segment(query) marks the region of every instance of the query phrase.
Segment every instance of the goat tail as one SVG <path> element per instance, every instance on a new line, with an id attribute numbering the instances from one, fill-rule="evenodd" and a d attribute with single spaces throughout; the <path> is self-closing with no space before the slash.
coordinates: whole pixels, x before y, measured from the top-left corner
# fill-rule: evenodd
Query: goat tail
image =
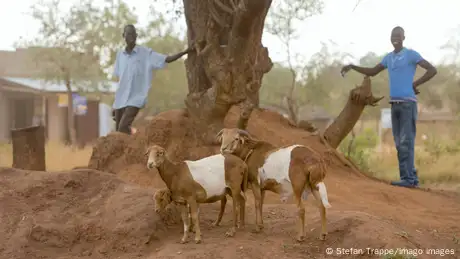
<path id="1" fill-rule="evenodd" d="M 309 175 L 309 179 L 312 189 L 314 189 L 318 191 L 322 205 L 326 208 L 330 208 L 331 206 L 329 202 L 328 201 L 328 196 L 326 186 L 324 183 L 324 179 L 326 175 L 327 166 L 326 162 L 322 159 L 320 158 L 317 163 L 316 163 L 308 168 Z"/>
<path id="2" fill-rule="evenodd" d="M 330 208 L 332 207 L 328 201 L 328 196 L 326 186 L 324 183 L 325 182 L 319 182 L 316 186 L 318 189 L 319 195 L 320 193 L 321 202 L 325 208 Z"/>
<path id="3" fill-rule="evenodd" d="M 247 191 L 248 185 L 248 177 L 249 171 L 247 166 L 245 166 L 243 170 L 243 181 L 241 187 L 241 191 L 240 193 L 244 200 L 246 201 L 247 199 L 245 192 Z"/>

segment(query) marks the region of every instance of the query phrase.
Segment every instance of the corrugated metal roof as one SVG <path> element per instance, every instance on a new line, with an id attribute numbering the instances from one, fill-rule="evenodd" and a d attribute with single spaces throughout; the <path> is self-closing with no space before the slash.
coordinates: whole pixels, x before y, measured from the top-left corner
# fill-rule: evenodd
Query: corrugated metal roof
<path id="1" fill-rule="evenodd" d="M 22 78 L 10 77 L 2 77 L 3 79 L 8 81 L 26 86 L 35 89 L 47 92 L 67 92 L 65 84 L 59 84 L 47 81 L 40 79 Z M 114 93 L 117 88 L 117 82 L 107 81 L 103 84 L 101 82 L 96 89 L 91 88 L 87 92 L 92 92 L 98 90 L 104 92 L 110 92 Z"/>

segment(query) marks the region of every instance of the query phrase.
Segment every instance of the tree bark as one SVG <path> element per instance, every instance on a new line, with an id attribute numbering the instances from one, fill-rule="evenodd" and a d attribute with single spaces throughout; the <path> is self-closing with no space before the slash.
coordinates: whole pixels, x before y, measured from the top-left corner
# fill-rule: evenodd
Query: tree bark
<path id="1" fill-rule="evenodd" d="M 384 98 L 383 96 L 378 98 L 374 97 L 371 90 L 371 79 L 368 77 L 364 77 L 362 84 L 350 91 L 349 97 L 346 105 L 339 115 L 331 125 L 325 130 L 324 137 L 333 148 L 337 148 L 345 137 L 346 137 L 353 128 L 360 117 L 366 105 L 376 106 L 379 101 Z"/>
<path id="2" fill-rule="evenodd" d="M 44 127 L 41 125 L 31 127 L 11 130 L 12 141 L 13 149 L 13 162 L 12 167 L 15 168 L 27 170 L 46 171 L 45 156 L 45 134 Z"/>
<path id="3" fill-rule="evenodd" d="M 240 117 L 238 123 L 239 128 L 245 129 L 253 108 L 257 107 L 259 103 L 259 92 L 263 75 L 273 67 L 267 48 L 262 45 L 261 41 L 265 18 L 272 0 L 184 0 L 184 11 L 188 32 L 187 36 L 189 46 L 194 46 L 195 51 L 189 54 L 185 63 L 189 89 L 185 102 L 190 114 L 195 120 L 202 139 L 208 141 L 222 128 L 224 119 L 231 106 L 237 104 L 241 106 Z"/>

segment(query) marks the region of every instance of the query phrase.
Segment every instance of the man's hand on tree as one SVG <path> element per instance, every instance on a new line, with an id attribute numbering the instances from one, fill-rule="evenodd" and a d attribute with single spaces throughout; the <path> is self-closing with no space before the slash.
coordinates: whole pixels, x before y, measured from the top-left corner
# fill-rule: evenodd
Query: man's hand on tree
<path id="1" fill-rule="evenodd" d="M 188 47 L 185 51 L 188 55 L 190 53 L 196 50 L 195 49 L 194 44 L 193 43 L 192 45 Z"/>

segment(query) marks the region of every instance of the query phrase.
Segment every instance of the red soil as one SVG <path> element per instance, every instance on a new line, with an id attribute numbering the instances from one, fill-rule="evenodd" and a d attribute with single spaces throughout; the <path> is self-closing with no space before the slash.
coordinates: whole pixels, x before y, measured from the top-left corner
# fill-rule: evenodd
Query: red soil
<path id="1" fill-rule="evenodd" d="M 213 258 L 329 258 L 334 256 L 326 254 L 326 248 L 349 249 L 343 252 L 364 253 L 340 255 L 344 258 L 380 258 L 368 253 L 367 249 L 398 249 L 407 248 L 406 253 L 423 251 L 418 258 L 442 258 L 438 255 L 427 255 L 427 249 L 452 249 L 443 258 L 460 258 L 460 198 L 457 194 L 399 188 L 369 178 L 353 171 L 315 136 L 293 127 L 280 115 L 262 110 L 254 111 L 247 130 L 259 138 L 280 145 L 297 143 L 307 145 L 322 153 L 330 162 L 330 169 L 326 178 L 326 183 L 332 208 L 328 210 L 328 234 L 326 242 L 318 240 L 320 228 L 319 213 L 312 200 L 307 200 L 307 237 L 305 243 L 297 243 L 294 238 L 296 231 L 296 209 L 294 203 L 282 204 L 277 196 L 271 193 L 267 195 L 263 213 L 265 228 L 263 233 L 254 233 L 254 209 L 252 194 L 248 194 L 247 227 L 238 231 L 234 238 L 226 238 L 225 233 L 231 224 L 231 202 L 229 202 L 221 226 L 212 228 L 211 223 L 218 215 L 219 203 L 201 205 L 200 220 L 203 236 L 203 244 L 190 243 L 182 245 L 177 242 L 181 239 L 182 226 L 174 206 L 170 206 L 166 212 L 158 214 L 154 212 L 153 189 L 164 186 L 156 171 L 148 171 L 145 166 L 146 158 L 144 151 L 146 146 L 153 143 L 165 146 L 171 159 L 196 159 L 216 153 L 218 146 L 204 146 L 195 139 L 190 120 L 184 112 L 175 110 L 160 114 L 143 127 L 139 127 L 136 135 L 112 134 L 99 140 L 88 167 L 100 170 L 81 169 L 63 172 L 32 172 L 0 168 L 0 258 Z M 235 125 L 237 112 L 232 111 L 226 121 L 227 126 Z"/>

